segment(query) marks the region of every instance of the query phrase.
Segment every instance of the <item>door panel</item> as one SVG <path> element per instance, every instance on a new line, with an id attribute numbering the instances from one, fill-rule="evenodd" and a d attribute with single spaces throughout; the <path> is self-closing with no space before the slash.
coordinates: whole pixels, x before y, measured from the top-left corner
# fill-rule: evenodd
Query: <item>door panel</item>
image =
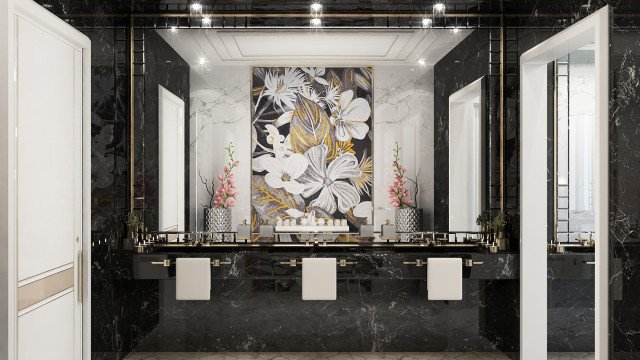
<path id="1" fill-rule="evenodd" d="M 74 318 L 74 297 L 72 291 L 23 315 L 18 318 L 18 352 L 20 360 L 38 360 L 42 359 L 53 360 L 67 360 L 74 359 L 74 330 L 73 321 L 68 320 Z M 33 342 L 37 338 L 37 345 Z"/>
<path id="2" fill-rule="evenodd" d="M 19 17 L 17 23 L 17 165 L 17 198 L 18 280 L 21 281 L 58 268 L 73 263 L 76 245 L 75 238 L 81 234 L 78 218 L 81 200 L 77 190 L 81 183 L 80 164 L 76 154 L 81 154 L 81 146 L 78 129 L 82 123 L 81 114 L 78 110 L 82 99 L 76 96 L 82 67 L 76 63 L 80 57 L 79 51 L 41 28 Z"/>
<path id="3" fill-rule="evenodd" d="M 82 55 L 89 42 L 81 47 L 74 42 L 79 33 L 57 18 L 47 18 L 50 14 L 33 3 L 25 1 L 23 11 L 15 17 L 16 62 L 15 179 L 17 266 L 17 360 L 44 359 L 80 359 L 82 348 L 82 303 L 79 290 L 83 220 L 82 206 L 83 168 L 83 101 L 84 95 L 83 62 L 88 59 Z"/>

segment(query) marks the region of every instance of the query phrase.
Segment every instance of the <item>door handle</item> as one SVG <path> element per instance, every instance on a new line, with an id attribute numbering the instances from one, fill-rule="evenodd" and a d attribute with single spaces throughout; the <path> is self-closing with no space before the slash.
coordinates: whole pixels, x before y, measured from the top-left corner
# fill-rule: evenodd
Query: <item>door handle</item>
<path id="1" fill-rule="evenodd" d="M 78 280 L 78 285 L 77 289 L 78 293 L 78 301 L 83 304 L 83 252 L 81 249 L 78 254 L 78 262 L 77 260 L 78 266 L 77 264 L 78 270 L 77 268 L 78 274 L 77 276 Z"/>

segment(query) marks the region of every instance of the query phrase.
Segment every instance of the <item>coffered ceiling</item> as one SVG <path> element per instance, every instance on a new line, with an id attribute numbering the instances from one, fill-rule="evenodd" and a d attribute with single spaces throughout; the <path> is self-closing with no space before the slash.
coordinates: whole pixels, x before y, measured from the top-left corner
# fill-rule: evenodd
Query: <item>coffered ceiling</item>
<path id="1" fill-rule="evenodd" d="M 325 29 L 321 31 L 309 30 L 260 30 L 181 29 L 174 31 L 159 28 L 158 32 L 190 65 L 243 63 L 254 64 L 276 64 L 326 63 L 337 64 L 415 64 L 419 60 L 423 60 L 425 65 L 433 65 L 474 30 L 461 29 L 454 35 L 450 29 L 411 29 L 374 31 Z"/>

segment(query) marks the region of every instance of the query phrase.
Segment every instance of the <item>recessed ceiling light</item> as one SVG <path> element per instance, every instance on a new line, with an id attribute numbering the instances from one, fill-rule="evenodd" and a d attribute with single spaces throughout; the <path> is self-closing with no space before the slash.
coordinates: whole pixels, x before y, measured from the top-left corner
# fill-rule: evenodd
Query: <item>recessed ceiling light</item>
<path id="1" fill-rule="evenodd" d="M 456 27 L 450 30 L 451 34 L 456 35 L 458 35 L 460 32 L 461 31 L 460 28 Z"/>
<path id="2" fill-rule="evenodd" d="M 432 19 L 428 18 L 423 18 L 422 21 L 422 27 L 425 28 L 430 28 L 432 25 Z"/>
<path id="3" fill-rule="evenodd" d="M 311 11 L 315 13 L 319 13 L 322 9 L 322 4 L 316 2 L 316 3 L 311 4 L 310 9 L 311 7 Z"/>
<path id="4" fill-rule="evenodd" d="M 311 28 L 312 27 L 320 27 L 322 24 L 322 22 L 320 18 L 312 18 L 310 21 Z"/>
<path id="5" fill-rule="evenodd" d="M 417 61 L 417 65 L 420 67 L 425 67 L 426 65 L 426 61 L 422 58 Z"/>
<path id="6" fill-rule="evenodd" d="M 198 59 L 198 63 L 201 65 L 205 65 L 206 63 L 207 62 L 205 57 L 203 56 Z"/>
<path id="7" fill-rule="evenodd" d="M 48 3 L 44 3 L 43 5 L 42 3 L 42 6 L 48 9 L 53 7 L 53 5 Z"/>
<path id="8" fill-rule="evenodd" d="M 169 30 L 169 33 L 173 35 L 177 34 L 178 32 L 178 30 L 176 26 L 171 26 Z"/>
<path id="9" fill-rule="evenodd" d="M 190 5 L 190 12 L 192 13 L 201 14 L 203 10 L 203 6 L 199 3 L 194 3 Z"/>
<path id="10" fill-rule="evenodd" d="M 209 17 L 206 17 L 202 18 L 202 25 L 205 26 L 210 26 L 212 22 L 211 18 Z"/>
<path id="11" fill-rule="evenodd" d="M 445 13 L 446 9 L 446 5 L 443 3 L 437 3 L 433 5 L 433 12 L 438 14 L 442 14 Z"/>

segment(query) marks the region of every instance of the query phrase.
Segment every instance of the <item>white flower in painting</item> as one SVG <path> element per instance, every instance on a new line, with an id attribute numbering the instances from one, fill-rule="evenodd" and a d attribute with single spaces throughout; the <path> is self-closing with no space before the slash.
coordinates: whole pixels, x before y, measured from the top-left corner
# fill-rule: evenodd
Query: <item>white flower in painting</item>
<path id="1" fill-rule="evenodd" d="M 276 158 L 280 158 L 289 156 L 292 154 L 290 137 L 291 136 L 287 135 L 283 142 L 280 142 L 273 145 L 274 155 L 275 153 Z"/>
<path id="2" fill-rule="evenodd" d="M 308 161 L 303 155 L 297 154 L 292 154 L 291 156 L 283 158 L 265 157 L 261 159 L 262 167 L 268 172 L 265 177 L 265 180 L 268 185 L 273 188 L 283 188 L 288 192 L 292 194 L 302 194 L 305 188 L 305 186 L 296 180 L 304 174 L 308 166 Z"/>
<path id="3" fill-rule="evenodd" d="M 267 143 L 271 145 L 284 142 L 285 138 L 284 136 L 280 134 L 278 129 L 273 125 L 268 124 L 268 125 L 264 126 L 268 133 L 266 137 L 266 139 Z"/>
<path id="4" fill-rule="evenodd" d="M 339 86 L 336 86 L 330 85 L 324 88 L 326 89 L 325 95 L 322 100 L 328 105 L 332 107 L 333 107 L 337 106 L 339 97 L 339 90 L 340 90 Z"/>
<path id="5" fill-rule="evenodd" d="M 323 78 L 321 77 L 325 75 L 325 68 L 321 67 L 316 67 L 318 68 L 301 68 L 309 77 L 312 81 L 316 81 L 320 84 L 327 86 L 329 83 Z"/>
<path id="6" fill-rule="evenodd" d="M 325 145 L 319 145 L 309 149 L 305 154 L 309 164 L 308 168 L 301 180 L 306 186 L 303 195 L 306 199 L 320 191 L 320 195 L 309 204 L 312 206 L 316 206 L 323 209 L 329 214 L 335 213 L 337 208 L 340 212 L 345 213 L 358 204 L 360 197 L 355 187 L 347 181 L 341 181 L 341 179 L 347 179 L 361 176 L 361 171 L 356 157 L 352 154 L 348 153 L 342 154 L 337 157 L 327 166 L 326 161 L 328 151 Z"/>
<path id="7" fill-rule="evenodd" d="M 296 94 L 298 88 L 307 85 L 304 74 L 293 68 L 286 68 L 283 75 L 275 75 L 272 71 L 268 71 L 265 77 L 264 83 L 265 87 L 264 94 L 268 96 L 272 102 L 284 110 L 285 110 L 283 104 L 291 110 L 295 107 L 294 103 Z"/>
<path id="8" fill-rule="evenodd" d="M 336 126 L 336 139 L 340 141 L 347 141 L 353 138 L 363 140 L 370 128 L 366 123 L 371 114 L 371 109 L 368 101 L 362 98 L 353 99 L 354 94 L 352 90 L 348 90 L 341 94 L 337 105 L 333 110 L 330 119 L 331 123 Z"/>
<path id="9" fill-rule="evenodd" d="M 373 210 L 372 202 L 370 201 L 365 201 L 353 207 L 353 215 L 360 218 L 365 218 L 370 223 Z"/>
<path id="10" fill-rule="evenodd" d="M 321 99 L 317 92 L 311 87 L 307 86 L 308 87 L 304 87 L 300 88 L 300 94 L 305 98 L 319 105 L 324 108 L 325 104 L 321 103 Z"/>

